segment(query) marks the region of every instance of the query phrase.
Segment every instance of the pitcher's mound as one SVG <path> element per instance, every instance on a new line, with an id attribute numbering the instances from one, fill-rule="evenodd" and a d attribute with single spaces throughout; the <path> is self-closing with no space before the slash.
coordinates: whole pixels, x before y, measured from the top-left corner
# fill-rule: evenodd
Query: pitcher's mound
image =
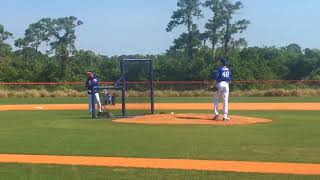
<path id="1" fill-rule="evenodd" d="M 243 125 L 248 124 L 267 123 L 272 122 L 272 120 L 266 119 L 248 117 L 236 116 L 231 116 L 231 120 L 230 120 L 226 122 L 222 121 L 222 117 L 220 120 L 216 121 L 213 120 L 213 115 L 205 114 L 161 114 L 157 115 L 152 115 L 140 116 L 132 118 L 120 119 L 115 120 L 112 122 L 123 123 L 148 124 L 178 124 L 182 125 L 189 124 L 198 125 L 196 124 L 203 125 Z"/>

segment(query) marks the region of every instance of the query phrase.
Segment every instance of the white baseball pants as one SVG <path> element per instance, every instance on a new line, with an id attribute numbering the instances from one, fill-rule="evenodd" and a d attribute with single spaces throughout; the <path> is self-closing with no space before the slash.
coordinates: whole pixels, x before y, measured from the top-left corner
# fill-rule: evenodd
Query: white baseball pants
<path id="1" fill-rule="evenodd" d="M 229 84 L 230 83 L 222 81 L 224 82 L 217 83 L 217 90 L 215 94 L 214 103 L 214 112 L 217 117 L 219 114 L 219 100 L 220 96 L 222 96 L 223 102 L 223 114 L 224 118 L 226 118 L 228 117 L 229 109 L 228 105 L 229 101 Z"/>
<path id="2" fill-rule="evenodd" d="M 96 103 L 98 104 L 99 112 L 102 112 L 102 107 L 99 95 L 99 93 L 95 93 Z M 90 94 L 88 95 L 89 103 L 89 112 L 92 113 L 92 105 L 91 107 L 92 101 L 92 94 Z"/>

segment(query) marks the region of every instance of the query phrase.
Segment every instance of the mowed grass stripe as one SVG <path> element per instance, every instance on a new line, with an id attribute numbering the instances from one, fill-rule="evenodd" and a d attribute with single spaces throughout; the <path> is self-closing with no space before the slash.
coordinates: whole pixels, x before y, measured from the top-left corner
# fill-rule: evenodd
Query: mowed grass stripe
<path id="1" fill-rule="evenodd" d="M 84 97 L 63 97 L 61 98 L 57 97 L 52 98 L 0 98 L 0 104 L 83 104 L 88 103 L 88 98 Z M 231 97 L 230 100 L 231 103 L 304 103 L 302 102 L 309 103 L 320 102 L 320 97 Z M 156 97 L 154 102 L 161 103 L 213 103 L 213 97 Z M 128 103 L 143 103 L 150 102 L 147 97 L 130 97 L 126 99 Z M 120 104 L 120 99 L 118 96 L 118 101 Z"/>

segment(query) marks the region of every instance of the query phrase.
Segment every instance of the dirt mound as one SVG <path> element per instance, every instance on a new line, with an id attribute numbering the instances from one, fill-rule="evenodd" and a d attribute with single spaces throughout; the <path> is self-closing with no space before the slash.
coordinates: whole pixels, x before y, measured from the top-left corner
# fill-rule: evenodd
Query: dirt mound
<path id="1" fill-rule="evenodd" d="M 215 121 L 213 119 L 213 115 L 207 114 L 160 114 L 158 115 L 152 115 L 140 116 L 132 118 L 120 119 L 115 120 L 112 122 L 123 123 L 148 124 L 153 124 L 157 125 L 162 124 L 172 124 L 179 125 L 177 124 L 184 125 L 188 124 L 199 125 L 244 125 L 248 124 L 267 123 L 272 122 L 272 120 L 266 119 L 248 117 L 236 116 L 231 116 L 231 120 L 230 120 L 226 122 L 221 120 Z"/>

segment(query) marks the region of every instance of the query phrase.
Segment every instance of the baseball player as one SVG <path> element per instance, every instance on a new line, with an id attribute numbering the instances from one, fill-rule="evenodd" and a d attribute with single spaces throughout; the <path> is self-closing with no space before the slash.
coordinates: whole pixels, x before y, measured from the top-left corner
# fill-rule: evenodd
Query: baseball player
<path id="1" fill-rule="evenodd" d="M 104 93 L 104 97 L 105 105 L 111 105 L 112 104 L 113 106 L 114 101 L 114 99 L 113 101 L 114 97 L 110 91 L 108 90 L 104 90 L 103 93 Z"/>
<path id="2" fill-rule="evenodd" d="M 229 84 L 232 79 L 232 73 L 228 67 L 227 68 L 228 62 L 229 61 L 225 58 L 222 58 L 220 61 L 222 65 L 215 71 L 216 91 L 214 101 L 214 114 L 215 112 L 214 120 L 219 120 L 219 99 L 221 95 L 223 99 L 223 120 L 226 121 L 230 120 L 230 118 L 228 115 L 228 111 L 229 91 Z"/>
<path id="3" fill-rule="evenodd" d="M 98 79 L 94 74 L 94 73 L 90 71 L 86 73 L 88 77 L 86 81 L 85 86 L 87 88 L 89 100 L 89 111 L 91 115 L 92 113 L 92 105 L 91 107 L 92 101 L 92 95 L 94 95 L 96 99 L 97 105 L 98 103 L 99 113 L 102 113 L 102 107 L 98 91 L 95 89 L 93 88 L 97 86 L 98 86 Z"/>

